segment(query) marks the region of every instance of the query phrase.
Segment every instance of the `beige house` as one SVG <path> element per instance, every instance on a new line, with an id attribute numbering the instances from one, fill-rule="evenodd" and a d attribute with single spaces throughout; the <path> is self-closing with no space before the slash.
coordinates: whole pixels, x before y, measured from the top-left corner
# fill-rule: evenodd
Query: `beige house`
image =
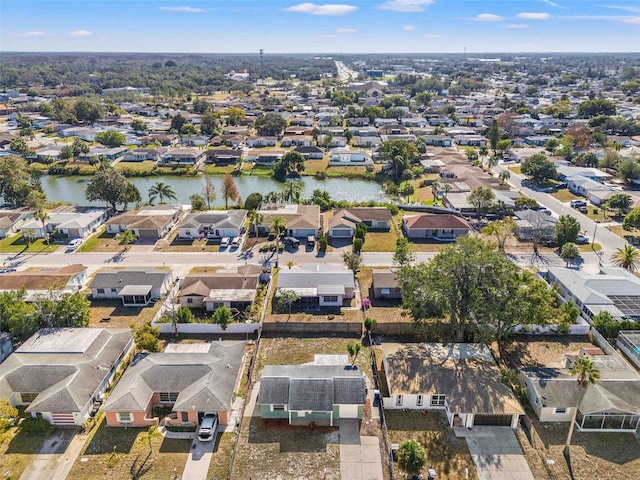
<path id="1" fill-rule="evenodd" d="M 117 234 L 131 229 L 138 238 L 152 238 L 159 239 L 164 237 L 181 217 L 183 210 L 182 205 L 163 204 L 146 206 L 138 210 L 128 211 L 116 216 L 112 217 L 105 223 L 107 232 L 113 234 Z"/>

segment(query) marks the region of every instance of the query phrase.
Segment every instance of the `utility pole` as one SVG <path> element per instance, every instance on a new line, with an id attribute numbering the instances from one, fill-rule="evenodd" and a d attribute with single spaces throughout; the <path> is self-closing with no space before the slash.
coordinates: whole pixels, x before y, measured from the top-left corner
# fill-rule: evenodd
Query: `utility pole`
<path id="1" fill-rule="evenodd" d="M 259 50 L 260 56 L 260 78 L 262 81 L 263 77 L 263 69 L 264 65 L 263 60 L 264 50 L 262 49 Z"/>

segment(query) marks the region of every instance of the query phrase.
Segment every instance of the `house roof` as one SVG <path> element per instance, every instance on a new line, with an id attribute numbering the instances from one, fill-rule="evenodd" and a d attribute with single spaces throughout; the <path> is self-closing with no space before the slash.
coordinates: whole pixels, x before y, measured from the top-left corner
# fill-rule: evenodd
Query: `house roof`
<path id="1" fill-rule="evenodd" d="M 469 229 L 469 225 L 462 219 L 454 215 L 424 214 L 426 215 L 405 216 L 403 219 L 408 229 Z"/>
<path id="2" fill-rule="evenodd" d="M 320 365 L 306 364 L 302 365 L 265 366 L 262 375 L 260 390 L 257 401 L 258 405 L 288 405 L 289 410 L 296 411 L 331 411 L 333 405 L 344 404 L 364 404 L 366 395 L 365 382 L 362 371 L 356 367 L 341 365 Z"/>
<path id="3" fill-rule="evenodd" d="M 230 408 L 235 387 L 244 356 L 245 342 L 238 341 L 211 342 L 208 352 L 195 354 L 189 353 L 150 353 L 129 366 L 103 406 L 104 411 L 145 411 L 154 392 L 168 392 L 179 393 L 173 411 L 187 411 L 226 410 Z"/>
<path id="4" fill-rule="evenodd" d="M 264 216 L 261 226 L 268 226 L 273 218 L 279 216 L 285 218 L 287 229 L 295 228 L 312 229 L 318 229 L 320 225 L 320 208 L 316 205 L 291 205 L 274 204 L 270 205 L 263 205 L 263 207 L 259 212 Z"/>
<path id="5" fill-rule="evenodd" d="M 232 272 L 223 271 L 191 274 L 187 276 L 182 280 L 179 292 L 177 297 L 192 296 L 198 296 L 214 298 L 220 298 L 221 293 L 216 291 L 232 291 L 245 292 L 249 290 L 255 292 L 258 285 L 260 275 L 262 271 L 261 267 L 257 265 L 245 265 Z M 224 298 L 228 298 L 228 294 L 222 294 Z M 242 298 L 247 296 L 243 293 Z"/>
<path id="6" fill-rule="evenodd" d="M 213 227 L 214 228 L 241 228 L 243 225 L 247 214 L 247 210 L 238 209 L 240 210 L 220 211 L 212 211 L 192 213 L 188 214 L 179 225 L 178 228 L 199 228 L 204 225 Z"/>
<path id="7" fill-rule="evenodd" d="M 143 285 L 149 286 L 152 288 L 160 288 L 167 279 L 171 277 L 171 270 L 155 268 L 143 269 L 129 268 L 131 269 L 104 269 L 97 272 L 89 286 L 91 288 L 121 288 L 129 285 L 129 287 Z"/>
<path id="8" fill-rule="evenodd" d="M 277 288 L 280 289 L 317 288 L 321 286 L 340 285 L 346 288 L 354 288 L 355 284 L 354 279 L 353 272 L 345 267 L 335 264 L 310 264 L 302 266 L 295 266 L 290 269 L 284 269 L 279 272 Z"/>
<path id="9" fill-rule="evenodd" d="M 481 344 L 451 344 L 447 345 L 431 343 L 415 344 L 403 344 L 389 343 L 382 346 L 385 373 L 391 394 L 444 394 L 451 411 L 455 413 L 496 414 L 523 414 L 523 410 L 513 393 L 507 386 L 500 382 L 500 372 L 488 348 Z"/>
<path id="10" fill-rule="evenodd" d="M 373 288 L 396 288 L 398 284 L 397 285 L 396 269 L 373 269 L 373 279 L 372 284 Z"/>
<path id="11" fill-rule="evenodd" d="M 69 282 L 77 275 L 87 270 L 87 267 L 77 264 L 60 267 L 35 267 L 22 271 L 11 272 L 0 275 L 0 290 L 19 290 L 24 287 L 27 290 L 37 290 L 60 289 L 66 287 Z"/>
<path id="12" fill-rule="evenodd" d="M 44 329 L 37 332 L 0 365 L 0 397 L 9 397 L 14 393 L 26 392 L 38 394 L 34 401 L 27 407 L 26 412 L 80 412 L 92 398 L 96 391 L 132 340 L 132 332 L 128 329 L 76 328 L 61 328 L 59 329 Z"/>
<path id="13" fill-rule="evenodd" d="M 334 215 L 329 224 L 330 228 L 340 224 L 346 220 L 347 221 L 355 226 L 357 223 L 366 221 L 391 222 L 393 217 L 390 210 L 386 207 L 364 207 L 362 208 L 356 208 L 338 209 L 334 211 Z"/>

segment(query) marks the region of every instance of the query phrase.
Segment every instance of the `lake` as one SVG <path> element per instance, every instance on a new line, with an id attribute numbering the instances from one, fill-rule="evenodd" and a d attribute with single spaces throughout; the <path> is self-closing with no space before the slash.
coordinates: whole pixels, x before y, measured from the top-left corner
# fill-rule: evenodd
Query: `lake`
<path id="1" fill-rule="evenodd" d="M 303 177 L 301 180 L 303 184 L 302 198 L 310 198 L 314 189 L 327 190 L 333 200 L 346 200 L 352 202 L 377 201 L 384 201 L 388 199 L 383 193 L 381 185 L 371 181 L 352 179 L 330 178 L 322 180 L 311 177 Z M 85 198 L 84 190 L 92 177 L 82 176 L 56 176 L 44 175 L 40 177 L 43 189 L 49 202 L 58 201 L 81 205 L 89 204 Z M 148 198 L 148 189 L 159 181 L 172 186 L 180 203 L 189 204 L 189 197 L 194 194 L 202 194 L 204 183 L 204 177 L 153 176 L 128 178 L 139 190 L 144 201 Z M 234 178 L 238 190 L 243 200 L 247 198 L 250 193 L 257 192 L 263 194 L 272 191 L 278 191 L 282 189 L 282 184 L 269 177 L 255 176 L 239 176 Z M 224 201 L 221 197 L 222 176 L 212 176 L 218 197 L 214 203 L 215 206 L 224 206 Z M 97 205 L 104 202 L 92 202 Z"/>

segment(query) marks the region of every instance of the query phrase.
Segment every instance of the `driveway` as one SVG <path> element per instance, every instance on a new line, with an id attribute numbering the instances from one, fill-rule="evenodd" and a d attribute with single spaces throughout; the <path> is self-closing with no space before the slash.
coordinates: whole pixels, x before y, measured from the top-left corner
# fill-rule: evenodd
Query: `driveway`
<path id="1" fill-rule="evenodd" d="M 340 476 L 341 480 L 383 480 L 382 466 L 380 448 L 378 438 L 374 436 L 359 436 L 359 421 L 355 419 L 351 420 L 341 419 L 339 425 L 340 451 Z"/>
<path id="2" fill-rule="evenodd" d="M 203 442 L 199 441 L 196 437 L 193 441 L 190 453 L 183 472 L 182 480 L 206 480 L 210 463 L 216 442 L 217 441 Z M 220 435 L 218 432 L 218 439 Z"/>
<path id="3" fill-rule="evenodd" d="M 456 429 L 456 436 L 465 436 L 469 450 L 477 470 L 479 480 L 534 480 L 533 476 L 513 430 L 509 427 L 477 426 L 470 430 Z"/>
<path id="4" fill-rule="evenodd" d="M 40 480 L 65 479 L 74 464 L 87 439 L 86 435 L 77 434 L 76 429 L 56 429 L 45 441 L 21 476 L 19 480 Z"/>

